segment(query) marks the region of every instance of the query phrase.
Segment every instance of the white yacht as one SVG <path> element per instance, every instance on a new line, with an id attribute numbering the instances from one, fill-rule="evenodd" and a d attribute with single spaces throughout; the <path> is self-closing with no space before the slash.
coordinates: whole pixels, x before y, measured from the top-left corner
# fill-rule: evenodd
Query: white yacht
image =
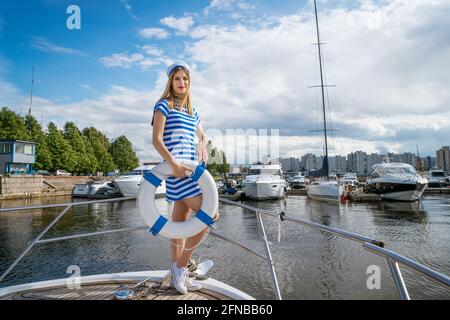
<path id="1" fill-rule="evenodd" d="M 121 192 L 114 183 L 115 182 L 109 181 L 96 181 L 89 185 L 89 191 L 87 197 L 90 198 L 101 198 L 114 197 L 118 197 L 122 196 Z"/>
<path id="2" fill-rule="evenodd" d="M 124 197 L 137 197 L 140 184 L 142 179 L 145 172 L 149 171 L 159 163 L 157 162 L 150 162 L 136 168 L 132 171 L 124 175 L 120 176 L 114 180 L 115 185 L 119 188 Z M 166 192 L 165 181 L 163 181 L 161 185 L 157 188 L 156 192 L 156 196 L 160 197 L 164 196 Z"/>
<path id="3" fill-rule="evenodd" d="M 336 174 L 328 172 L 328 161 L 327 157 L 324 157 L 323 164 L 321 169 L 310 172 L 309 182 L 306 184 L 305 188 L 307 192 L 308 197 L 317 200 L 339 202 L 340 196 L 342 195 L 344 187 L 340 185 Z"/>
<path id="4" fill-rule="evenodd" d="M 113 182 L 109 181 L 89 181 L 88 183 L 80 184 L 75 184 L 72 193 L 72 197 L 87 198 L 98 198 L 117 197 L 122 196 L 120 191 Z"/>
<path id="5" fill-rule="evenodd" d="M 306 178 L 304 173 L 302 172 L 300 172 L 293 176 L 292 176 L 290 180 L 289 180 L 291 188 L 294 189 L 300 189 L 305 188 Z"/>
<path id="6" fill-rule="evenodd" d="M 339 185 L 338 180 L 331 180 L 323 178 L 324 179 L 320 179 L 312 181 L 306 185 L 307 196 L 313 199 L 328 201 L 339 202 L 340 196 L 343 190 L 343 186 Z"/>
<path id="7" fill-rule="evenodd" d="M 83 184 L 75 184 L 73 189 L 72 192 L 72 196 L 75 197 L 87 197 L 89 194 L 90 185 L 86 183 Z"/>
<path id="8" fill-rule="evenodd" d="M 286 182 L 282 175 L 281 166 L 278 164 L 255 164 L 250 167 L 249 175 L 246 176 L 244 183 L 244 190 L 245 196 L 255 200 L 278 199 L 283 198 L 285 194 Z"/>
<path id="9" fill-rule="evenodd" d="M 373 171 L 366 182 L 366 191 L 372 193 L 379 194 L 382 199 L 405 201 L 415 201 L 419 200 L 427 186 L 428 180 L 420 175 L 413 166 L 403 163 L 380 163 L 382 164 L 377 164 L 372 167 Z"/>
<path id="10" fill-rule="evenodd" d="M 342 178 L 341 182 L 345 188 L 346 187 L 351 186 L 351 187 L 353 190 L 357 188 L 359 186 L 359 182 L 356 174 L 354 173 L 346 173 Z"/>
<path id="11" fill-rule="evenodd" d="M 438 188 L 445 187 L 448 185 L 448 181 L 446 175 L 444 171 L 440 169 L 433 169 L 428 172 L 427 171 L 428 186 L 432 188 Z"/>

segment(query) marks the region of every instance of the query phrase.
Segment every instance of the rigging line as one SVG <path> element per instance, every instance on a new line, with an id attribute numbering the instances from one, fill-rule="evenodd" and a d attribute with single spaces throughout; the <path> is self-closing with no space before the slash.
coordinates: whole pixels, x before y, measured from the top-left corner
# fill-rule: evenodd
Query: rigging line
<path id="1" fill-rule="evenodd" d="M 319 145 L 319 119 L 320 115 L 319 110 L 319 93 L 317 89 L 313 91 L 315 91 L 316 115 L 316 150 L 319 149 L 320 151 L 321 147 Z M 315 65 L 315 73 L 314 71 L 315 77 L 315 83 L 318 83 L 318 73 L 319 71 L 317 58 L 314 59 Z"/>
<path id="2" fill-rule="evenodd" d="M 333 123 L 331 115 L 331 104 L 329 96 L 328 87 L 325 87 L 326 98 L 326 102 L 328 109 L 328 117 L 329 121 L 328 122 L 330 126 L 332 144 L 331 148 L 334 154 L 336 154 L 335 143 L 335 139 L 334 132 Z M 325 81 L 326 85 L 328 82 L 326 77 L 326 73 L 324 60 L 325 60 L 324 56 L 324 52 L 322 49 L 322 60 L 323 74 Z"/>
<path id="3" fill-rule="evenodd" d="M 336 155 L 335 140 L 334 130 L 333 121 L 331 115 L 331 102 L 330 102 L 328 90 L 326 91 L 327 99 L 327 103 L 329 115 L 329 120 L 331 131 L 332 152 Z"/>
<path id="4" fill-rule="evenodd" d="M 329 112 L 329 116 L 330 122 L 329 120 L 331 131 L 331 144 L 332 154 L 333 152 L 336 156 L 335 139 L 335 138 L 333 126 L 333 121 L 331 119 L 331 110 L 330 103 L 329 101 L 327 105 L 328 107 Z M 328 91 L 327 94 L 327 100 L 328 98 Z"/>
<path id="5" fill-rule="evenodd" d="M 326 119 L 327 117 L 327 122 L 329 126 L 330 130 L 326 130 L 331 132 L 331 138 L 330 153 L 336 155 L 336 149 L 333 123 L 331 115 L 331 104 L 329 96 L 328 86 L 328 82 L 326 74 L 327 74 L 326 70 L 325 61 L 325 55 L 324 50 L 321 50 L 321 55 L 320 57 L 322 66 L 322 70 L 324 81 L 325 86 L 324 90 L 325 92 L 326 98 L 324 103 L 326 104 L 328 111 L 328 116 L 325 115 Z M 334 157 L 332 162 L 330 158 L 328 160 L 329 164 L 329 168 L 330 170 L 332 166 L 330 166 L 331 162 L 333 163 L 333 167 L 334 167 L 336 171 L 336 160 Z"/>
<path id="6" fill-rule="evenodd" d="M 320 71 L 321 83 L 321 91 L 322 103 L 323 115 L 324 131 L 325 153 L 326 166 L 327 170 L 326 174 L 327 180 L 329 177 L 328 154 L 328 146 L 327 129 L 326 116 L 325 97 L 324 92 L 323 71 L 322 66 L 321 49 L 321 45 L 319 27 L 317 7 L 316 0 L 314 0 L 315 22 L 316 27 L 317 45 L 319 60 Z"/>

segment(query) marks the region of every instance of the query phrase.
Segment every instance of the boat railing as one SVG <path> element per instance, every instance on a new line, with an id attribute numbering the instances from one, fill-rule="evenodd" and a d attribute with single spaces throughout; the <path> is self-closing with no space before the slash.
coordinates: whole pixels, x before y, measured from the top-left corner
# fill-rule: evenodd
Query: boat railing
<path id="1" fill-rule="evenodd" d="M 254 207 L 241 203 L 225 199 L 220 199 L 221 202 L 238 206 L 252 211 L 257 214 L 265 214 L 282 220 L 283 221 L 289 221 L 301 224 L 308 227 L 321 231 L 327 232 L 347 239 L 362 243 L 362 248 L 372 253 L 382 256 L 387 259 L 387 262 L 395 284 L 399 292 L 400 297 L 405 300 L 410 300 L 410 297 L 402 275 L 399 263 L 404 265 L 428 277 L 435 282 L 450 287 L 450 278 L 447 276 L 421 264 L 385 248 L 384 242 L 366 237 L 361 235 L 316 223 L 295 217 L 285 215 L 284 211 L 278 213 Z M 265 232 L 263 235 L 266 241 Z"/>
<path id="2" fill-rule="evenodd" d="M 268 262 L 273 282 L 276 299 L 282 299 L 271 252 L 263 221 L 261 217 L 262 214 L 276 218 L 282 221 L 289 221 L 301 224 L 308 227 L 362 243 L 362 248 L 372 253 L 385 257 L 387 261 L 396 286 L 402 299 L 411 300 L 401 272 L 399 263 L 423 274 L 438 283 L 450 286 L 450 278 L 445 275 L 385 248 L 383 242 L 354 233 L 323 225 L 295 217 L 288 216 L 283 212 L 275 212 L 258 208 L 242 203 L 221 198 L 218 200 L 223 203 L 238 206 L 250 210 L 256 215 L 262 234 L 266 254 L 265 256 L 253 249 L 239 242 L 213 231 L 209 233 L 216 237 L 239 247 L 247 251 Z M 89 237 L 120 232 L 143 230 L 148 229 L 146 226 L 140 226 L 111 230 L 65 236 L 43 239 L 44 235 L 74 206 L 86 205 L 98 203 L 105 203 L 137 199 L 133 197 L 121 197 L 121 198 L 54 204 L 26 206 L 0 209 L 0 213 L 5 212 L 60 207 L 64 207 L 63 211 L 57 215 L 55 219 L 41 232 L 2 274 L 0 277 L 0 284 L 6 277 L 35 245 L 72 239 Z"/>

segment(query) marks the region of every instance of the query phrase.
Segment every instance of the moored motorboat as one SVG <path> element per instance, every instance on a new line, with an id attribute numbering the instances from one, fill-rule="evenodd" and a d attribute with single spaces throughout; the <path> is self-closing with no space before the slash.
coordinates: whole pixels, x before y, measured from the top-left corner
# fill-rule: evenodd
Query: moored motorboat
<path id="1" fill-rule="evenodd" d="M 146 163 L 142 166 L 140 166 L 128 173 L 120 176 L 114 180 L 115 185 L 119 188 L 123 196 L 129 197 L 129 196 L 133 197 L 137 197 L 141 181 L 142 181 L 144 173 L 148 172 L 158 164 L 158 162 L 153 162 L 149 163 Z M 165 196 L 166 191 L 165 184 L 164 180 L 161 185 L 157 188 L 156 193 L 157 197 L 161 197 Z"/>
<path id="2" fill-rule="evenodd" d="M 83 184 L 75 184 L 73 189 L 72 192 L 72 196 L 75 197 L 87 197 L 89 194 L 90 185 L 86 183 Z"/>
<path id="3" fill-rule="evenodd" d="M 344 187 L 345 188 L 349 189 L 350 187 L 353 191 L 354 190 L 359 186 L 359 182 L 356 174 L 354 173 L 347 173 L 342 177 L 341 182 Z"/>
<path id="4" fill-rule="evenodd" d="M 300 189 L 305 188 L 306 180 L 305 174 L 302 172 L 300 172 L 290 178 L 289 183 L 291 188 L 294 189 Z"/>
<path id="5" fill-rule="evenodd" d="M 246 177 L 244 183 L 244 193 L 246 197 L 255 200 L 261 200 L 278 199 L 283 198 L 285 194 L 286 182 L 282 175 L 280 164 L 255 164 L 250 167 L 249 173 Z"/>
<path id="6" fill-rule="evenodd" d="M 450 184 L 448 178 L 443 170 L 439 169 L 433 169 L 428 172 L 426 176 L 428 180 L 428 187 L 433 188 L 439 188 L 446 187 Z"/>
<path id="7" fill-rule="evenodd" d="M 372 172 L 369 178 L 367 179 L 365 187 L 366 192 L 373 193 L 380 195 L 382 199 L 402 201 L 415 201 L 419 200 L 427 186 L 428 180 L 420 175 L 411 165 L 403 163 L 392 163 L 389 162 L 385 163 L 377 164 L 372 167 Z"/>

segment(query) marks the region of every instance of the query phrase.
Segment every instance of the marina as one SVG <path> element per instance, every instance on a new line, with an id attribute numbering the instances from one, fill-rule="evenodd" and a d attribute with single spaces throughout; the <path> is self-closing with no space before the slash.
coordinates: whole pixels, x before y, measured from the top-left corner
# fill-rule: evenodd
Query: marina
<path id="1" fill-rule="evenodd" d="M 446 87 L 445 28 L 450 6 L 446 1 L 360 1 L 356 4 L 323 2 L 319 19 L 317 0 L 283 3 L 269 0 L 251 4 L 240 1 L 172 2 L 170 10 L 158 3 L 122 1 L 108 10 L 115 19 L 103 19 L 100 25 L 89 20 L 105 11 L 101 1 L 73 6 L 36 0 L 26 12 L 15 1 L 0 6 L 8 14 L 0 16 L 0 36 L 8 40 L 0 58 L 0 84 L 5 87 L 0 114 L 0 300 L 450 300 L 450 150 Z M 82 22 L 87 21 L 88 43 L 77 36 Z M 182 313 L 193 314 L 185 303 Z M 105 36 L 104 30 L 112 30 L 113 38 Z M 20 27 L 16 21 L 31 22 Z"/>

